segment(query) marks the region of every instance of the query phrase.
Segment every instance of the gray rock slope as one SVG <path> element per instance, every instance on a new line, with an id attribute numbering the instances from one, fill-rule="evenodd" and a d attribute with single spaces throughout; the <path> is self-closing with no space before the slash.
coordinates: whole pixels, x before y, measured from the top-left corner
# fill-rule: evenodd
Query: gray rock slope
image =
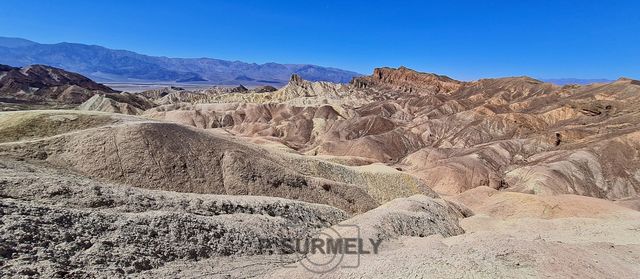
<path id="1" fill-rule="evenodd" d="M 67 277 L 75 278 L 99 276 L 104 277 L 122 277 L 157 268 L 174 261 L 186 261 L 193 262 L 219 256 L 260 255 L 268 252 L 270 247 L 277 247 L 282 239 L 307 237 L 320 229 L 342 221 L 349 216 L 343 211 L 329 206 L 268 197 L 203 195 L 149 190 L 99 182 L 50 167 L 2 158 L 0 162 L 0 237 L 0 277 L 8 276 Z"/>

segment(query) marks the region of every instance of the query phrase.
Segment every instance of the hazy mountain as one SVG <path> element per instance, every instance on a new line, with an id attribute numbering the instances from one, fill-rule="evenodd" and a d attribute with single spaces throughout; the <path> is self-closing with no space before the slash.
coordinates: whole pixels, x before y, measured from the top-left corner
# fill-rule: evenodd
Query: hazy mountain
<path id="1" fill-rule="evenodd" d="M 567 78 L 550 78 L 548 79 L 541 79 L 542 81 L 559 85 L 576 84 L 583 85 L 595 83 L 606 83 L 611 82 L 614 80 L 602 79 L 589 79 Z"/>
<path id="2" fill-rule="evenodd" d="M 45 64 L 79 73 L 99 81 L 148 81 L 171 82 L 203 82 L 217 84 L 285 84 L 292 74 L 297 74 L 305 79 L 315 81 L 348 82 L 359 73 L 333 68 L 302 64 L 289 64 L 267 63 L 263 64 L 249 63 L 208 58 L 174 58 L 150 56 L 124 50 L 114 50 L 99 46 L 71 43 L 42 44 L 23 39 L 0 37 L 0 64 L 6 64 L 19 67 L 35 64 Z"/>
<path id="3" fill-rule="evenodd" d="M 19 47 L 23 47 L 27 46 L 36 45 L 37 43 L 25 39 L 15 38 L 0 37 L 0 46 L 5 47 L 12 48 Z"/>

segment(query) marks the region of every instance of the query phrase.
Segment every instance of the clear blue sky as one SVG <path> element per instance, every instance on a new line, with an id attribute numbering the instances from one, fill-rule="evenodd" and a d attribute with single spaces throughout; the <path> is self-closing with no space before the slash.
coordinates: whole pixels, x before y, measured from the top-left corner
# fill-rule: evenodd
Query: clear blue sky
<path id="1" fill-rule="evenodd" d="M 130 50 L 145 54 L 175 57 L 209 57 L 250 62 L 309 63 L 347 69 L 367 74 L 375 67 L 404 65 L 422 71 L 439 73 L 466 80 L 487 77 L 528 75 L 543 78 L 615 78 L 622 76 L 640 78 L 640 1 L 346 1 L 184 1 L 71 1 L 2 0 L 0 12 L 0 36 L 21 37 L 43 43 L 76 42 Z"/>

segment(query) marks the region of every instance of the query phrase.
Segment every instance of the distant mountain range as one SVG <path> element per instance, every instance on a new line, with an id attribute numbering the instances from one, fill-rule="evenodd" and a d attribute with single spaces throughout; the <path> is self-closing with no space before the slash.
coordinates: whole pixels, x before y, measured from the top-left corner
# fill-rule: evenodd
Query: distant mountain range
<path id="1" fill-rule="evenodd" d="M 0 37 L 0 63 L 18 67 L 36 64 L 44 64 L 83 74 L 97 81 L 106 82 L 169 82 L 200 83 L 234 85 L 240 84 L 249 85 L 281 85 L 286 83 L 292 74 L 296 74 L 307 80 L 343 83 L 349 82 L 354 76 L 361 76 L 358 73 L 334 68 L 303 64 L 289 64 L 267 63 L 263 64 L 249 63 L 208 58 L 174 58 L 150 56 L 124 50 L 113 50 L 101 46 L 72 43 L 42 44 L 25 39 Z"/>
<path id="2" fill-rule="evenodd" d="M 552 78 L 548 79 L 539 79 L 545 82 L 547 82 L 559 85 L 576 84 L 583 85 L 595 83 L 606 83 L 613 82 L 613 80 L 605 79 L 587 79 L 567 78 Z"/>

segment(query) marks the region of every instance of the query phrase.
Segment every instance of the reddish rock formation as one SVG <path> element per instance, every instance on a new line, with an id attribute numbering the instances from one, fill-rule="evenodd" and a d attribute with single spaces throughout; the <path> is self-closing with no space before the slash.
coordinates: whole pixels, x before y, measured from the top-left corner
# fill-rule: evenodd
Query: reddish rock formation
<path id="1" fill-rule="evenodd" d="M 391 68 L 375 68 L 372 76 L 356 77 L 351 83 L 358 88 L 364 88 L 376 86 L 383 86 L 395 90 L 412 93 L 447 93 L 460 88 L 463 83 L 445 76 L 427 73 L 422 73 L 403 67 L 397 69 Z"/>

